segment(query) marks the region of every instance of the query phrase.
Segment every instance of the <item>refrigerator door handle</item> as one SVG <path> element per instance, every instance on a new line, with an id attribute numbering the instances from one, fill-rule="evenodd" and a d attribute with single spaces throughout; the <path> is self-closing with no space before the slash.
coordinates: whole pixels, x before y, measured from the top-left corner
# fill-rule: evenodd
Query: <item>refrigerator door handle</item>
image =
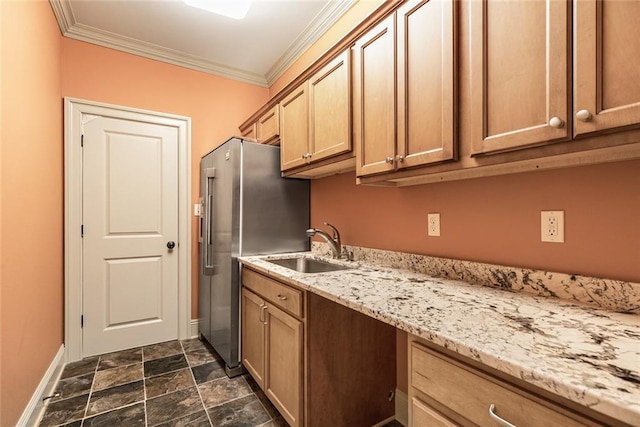
<path id="1" fill-rule="evenodd" d="M 213 180 L 215 177 L 215 168 L 208 168 L 205 170 L 206 180 L 206 186 L 205 193 L 206 197 L 205 201 L 206 205 L 205 214 L 206 241 L 204 243 L 204 259 L 203 274 L 207 276 L 212 276 L 214 272 L 214 266 L 212 262 L 212 249 L 213 209 L 213 196 L 212 192 L 213 186 Z"/>

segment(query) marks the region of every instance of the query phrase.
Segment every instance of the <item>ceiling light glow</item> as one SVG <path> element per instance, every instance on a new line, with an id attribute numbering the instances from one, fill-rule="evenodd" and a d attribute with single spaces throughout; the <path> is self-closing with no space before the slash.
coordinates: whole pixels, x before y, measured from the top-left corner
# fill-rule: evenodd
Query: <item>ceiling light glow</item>
<path id="1" fill-rule="evenodd" d="M 251 0 L 183 0 L 187 5 L 231 18 L 240 20 L 246 16 L 251 4 Z"/>

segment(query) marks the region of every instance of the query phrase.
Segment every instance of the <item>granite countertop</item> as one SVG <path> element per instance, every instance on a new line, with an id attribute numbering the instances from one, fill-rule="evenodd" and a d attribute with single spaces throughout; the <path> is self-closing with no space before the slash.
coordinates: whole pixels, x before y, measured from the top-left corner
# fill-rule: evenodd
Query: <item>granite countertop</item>
<path id="1" fill-rule="evenodd" d="M 297 253 L 261 256 L 241 257 L 240 261 L 251 268 L 380 320 L 548 391 L 632 425 L 640 425 L 640 316 L 593 308 L 561 300 L 518 293 L 446 279 L 434 278 L 429 275 L 362 262 L 330 261 L 356 267 L 352 269 L 313 274 L 300 273 L 266 261 L 302 255 Z M 303 256 L 325 259 L 309 251 Z"/>

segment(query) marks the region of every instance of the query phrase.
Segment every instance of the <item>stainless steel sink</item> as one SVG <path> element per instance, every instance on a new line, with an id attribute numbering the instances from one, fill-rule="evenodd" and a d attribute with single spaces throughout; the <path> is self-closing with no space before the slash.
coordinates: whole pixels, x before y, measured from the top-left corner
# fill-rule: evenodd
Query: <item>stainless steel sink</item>
<path id="1" fill-rule="evenodd" d="M 271 260 L 267 261 L 299 272 L 306 273 L 315 273 L 328 272 L 351 269 L 352 267 L 336 264 L 326 262 L 311 258 L 303 257 L 296 257 L 292 258 L 288 258 Z"/>

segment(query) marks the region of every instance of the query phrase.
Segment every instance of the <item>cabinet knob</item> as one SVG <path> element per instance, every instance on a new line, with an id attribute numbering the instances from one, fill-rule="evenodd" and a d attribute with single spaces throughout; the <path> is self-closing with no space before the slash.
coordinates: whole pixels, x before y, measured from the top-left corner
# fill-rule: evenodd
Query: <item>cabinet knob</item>
<path id="1" fill-rule="evenodd" d="M 386 157 L 386 163 L 391 164 L 395 163 L 394 162 L 394 161 L 393 157 Z"/>
<path id="2" fill-rule="evenodd" d="M 581 121 L 583 122 L 587 122 L 591 120 L 592 116 L 590 112 L 587 110 L 579 110 L 576 114 L 576 118 Z"/>
<path id="3" fill-rule="evenodd" d="M 559 129 L 563 127 L 564 127 L 564 121 L 558 117 L 554 116 L 549 121 L 549 125 L 554 128 Z"/>
<path id="4" fill-rule="evenodd" d="M 402 163 L 404 161 L 404 157 L 402 155 L 398 155 L 397 158 L 398 162 Z"/>

